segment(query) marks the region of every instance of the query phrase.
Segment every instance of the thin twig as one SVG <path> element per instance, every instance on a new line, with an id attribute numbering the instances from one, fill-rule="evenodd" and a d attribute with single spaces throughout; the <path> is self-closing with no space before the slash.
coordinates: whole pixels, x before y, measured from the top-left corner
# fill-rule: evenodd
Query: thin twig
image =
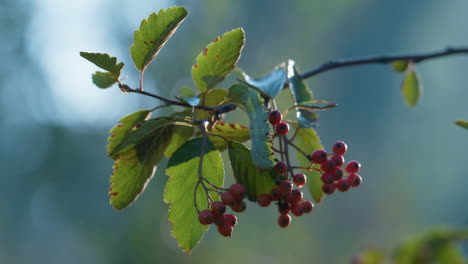
<path id="1" fill-rule="evenodd" d="M 290 178 L 292 178 L 294 174 L 293 171 L 293 169 L 291 165 L 289 157 L 288 144 L 288 140 L 286 136 L 280 136 L 280 140 L 284 141 L 283 142 L 284 148 L 284 153 L 286 160 L 286 164 L 290 174 Z"/>
<path id="2" fill-rule="evenodd" d="M 301 74 L 302 79 L 309 78 L 320 73 L 331 70 L 339 68 L 359 65 L 372 64 L 388 64 L 398 60 L 411 61 L 415 63 L 421 62 L 425 60 L 446 56 L 458 54 L 468 54 L 468 47 L 458 47 L 460 48 L 447 47 L 446 49 L 439 51 L 431 52 L 427 53 L 411 54 L 380 55 L 374 56 L 370 56 L 354 58 L 340 59 L 330 61 L 308 71 Z"/>
<path id="3" fill-rule="evenodd" d="M 286 141 L 299 152 L 305 157 L 307 158 L 308 156 L 308 154 L 307 154 L 301 149 L 290 140 Z"/>

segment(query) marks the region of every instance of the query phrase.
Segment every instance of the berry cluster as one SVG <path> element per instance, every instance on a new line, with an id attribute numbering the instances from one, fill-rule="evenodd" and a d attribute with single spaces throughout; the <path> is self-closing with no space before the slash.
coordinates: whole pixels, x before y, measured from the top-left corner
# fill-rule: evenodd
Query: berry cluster
<path id="1" fill-rule="evenodd" d="M 318 150 L 308 157 L 311 162 L 320 165 L 320 170 L 323 172 L 321 178 L 323 183 L 322 190 L 325 194 L 332 194 L 337 189 L 342 192 L 346 192 L 351 187 L 358 187 L 362 182 L 362 177 L 356 173 L 360 170 L 361 164 L 354 160 L 347 163 L 343 170 L 342 168 L 345 162 L 343 156 L 347 150 L 347 146 L 343 141 L 338 141 L 333 146 L 333 154 L 329 154 L 324 150 Z"/>
<path id="2" fill-rule="evenodd" d="M 226 206 L 230 206 L 231 209 L 236 212 L 242 212 L 246 210 L 246 205 L 243 200 L 245 197 L 245 187 L 240 184 L 232 184 L 229 189 L 221 194 L 221 201 L 215 201 L 210 203 L 211 211 L 210 209 L 206 209 L 200 212 L 198 217 L 199 221 L 202 225 L 206 225 L 215 224 L 217 227 L 219 233 L 223 236 L 231 236 L 234 227 L 237 223 L 237 217 L 232 214 L 226 214 Z"/>

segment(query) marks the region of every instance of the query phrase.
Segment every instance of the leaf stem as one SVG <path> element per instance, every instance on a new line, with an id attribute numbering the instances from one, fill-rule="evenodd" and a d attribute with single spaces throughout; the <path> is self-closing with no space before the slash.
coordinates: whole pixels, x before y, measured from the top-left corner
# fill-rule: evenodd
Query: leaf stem
<path id="1" fill-rule="evenodd" d="M 318 66 L 308 71 L 301 74 L 301 77 L 304 79 L 314 76 L 323 72 L 345 67 L 370 64 L 387 64 L 400 60 L 410 61 L 414 63 L 418 63 L 426 60 L 440 57 L 458 54 L 468 54 L 468 47 L 461 47 L 457 48 L 451 47 L 447 47 L 446 49 L 427 53 L 409 54 L 382 55 L 361 57 L 353 58 L 339 59 L 330 61 Z"/>

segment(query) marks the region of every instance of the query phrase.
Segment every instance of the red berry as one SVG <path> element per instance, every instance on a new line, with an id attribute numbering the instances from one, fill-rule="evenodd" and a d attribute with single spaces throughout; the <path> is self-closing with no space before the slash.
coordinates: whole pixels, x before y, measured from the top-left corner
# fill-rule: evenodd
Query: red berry
<path id="1" fill-rule="evenodd" d="M 347 179 L 348 179 L 349 185 L 353 187 L 357 187 L 362 183 L 362 179 L 360 175 L 355 173 L 351 174 L 350 174 Z"/>
<path id="2" fill-rule="evenodd" d="M 220 201 L 216 201 L 212 203 L 211 204 L 212 211 L 215 216 L 218 216 L 224 214 L 226 211 L 226 207 L 224 203 Z"/>
<path id="3" fill-rule="evenodd" d="M 344 158 L 343 156 L 338 154 L 334 154 L 331 159 L 335 164 L 335 166 L 340 167 L 344 164 Z"/>
<path id="4" fill-rule="evenodd" d="M 346 192 L 350 187 L 350 184 L 346 178 L 343 178 L 341 179 L 335 184 L 338 190 L 342 192 Z"/>
<path id="5" fill-rule="evenodd" d="M 292 214 L 296 216 L 301 216 L 304 212 L 303 213 L 303 208 L 300 204 L 296 204 L 292 206 L 291 210 L 290 210 Z"/>
<path id="6" fill-rule="evenodd" d="M 291 222 L 291 217 L 287 214 L 283 214 L 279 216 L 278 221 L 278 225 L 283 228 L 284 228 L 288 227 Z"/>
<path id="7" fill-rule="evenodd" d="M 333 184 L 323 184 L 322 189 L 322 191 L 326 194 L 330 194 L 334 193 L 334 192 L 336 188 L 335 184 L 331 183 Z"/>
<path id="8" fill-rule="evenodd" d="M 281 161 L 278 161 L 274 166 L 275 171 L 280 174 L 285 173 L 287 171 L 287 167 L 285 163 Z"/>
<path id="9" fill-rule="evenodd" d="M 226 237 L 230 237 L 232 233 L 233 230 L 233 226 L 232 226 L 227 223 L 225 223 L 225 224 L 217 226 L 218 231 L 222 236 Z"/>
<path id="10" fill-rule="evenodd" d="M 292 183 L 290 181 L 284 180 L 282 181 L 281 181 L 279 185 L 279 189 L 282 194 L 285 194 L 291 192 L 291 191 L 293 187 Z"/>
<path id="11" fill-rule="evenodd" d="M 236 212 L 244 212 L 246 209 L 246 205 L 244 201 L 240 200 L 241 201 L 236 201 L 232 207 L 231 205 L 231 209 Z"/>
<path id="12" fill-rule="evenodd" d="M 329 158 L 326 162 L 321 164 L 321 170 L 325 171 L 326 172 L 332 172 L 336 167 L 336 163 L 330 159 Z"/>
<path id="13" fill-rule="evenodd" d="M 215 217 L 211 210 L 206 209 L 206 210 L 201 211 L 198 216 L 199 222 L 203 225 L 208 225 L 214 223 L 216 218 Z"/>
<path id="14" fill-rule="evenodd" d="M 290 207 L 288 203 L 278 203 L 278 212 L 279 210 L 280 214 L 284 214 L 282 215 L 289 213 L 290 209 Z"/>
<path id="15" fill-rule="evenodd" d="M 345 154 L 347 150 L 347 146 L 345 142 L 339 141 L 333 145 L 333 151 L 334 153 L 339 155 L 343 155 Z"/>
<path id="16" fill-rule="evenodd" d="M 298 173 L 293 176 L 293 181 L 295 185 L 299 188 L 300 188 L 304 186 L 306 182 L 306 177 L 305 175 L 301 173 Z"/>
<path id="17" fill-rule="evenodd" d="M 348 163 L 345 168 L 346 171 L 350 173 L 356 173 L 360 170 L 361 164 L 357 161 L 354 160 L 349 162 Z"/>
<path id="18" fill-rule="evenodd" d="M 274 188 L 271 192 L 272 201 L 278 201 L 281 197 L 281 190 L 280 192 L 279 188 Z"/>
<path id="19" fill-rule="evenodd" d="M 229 191 L 233 196 L 236 200 L 242 200 L 245 196 L 245 187 L 243 185 L 239 184 L 232 184 L 229 189 Z"/>
<path id="20" fill-rule="evenodd" d="M 224 204 L 227 205 L 232 206 L 234 204 L 235 200 L 234 195 L 233 197 L 232 193 L 228 192 L 223 192 L 221 195 L 221 199 Z"/>
<path id="21" fill-rule="evenodd" d="M 338 181 L 342 178 L 344 174 L 341 168 L 335 168 L 331 174 L 333 175 L 334 181 Z"/>
<path id="22" fill-rule="evenodd" d="M 332 184 L 334 181 L 334 175 L 328 172 L 326 172 L 322 174 L 321 179 L 324 184 Z"/>
<path id="23" fill-rule="evenodd" d="M 257 199 L 257 203 L 262 207 L 265 207 L 269 206 L 272 200 L 272 199 L 271 195 L 266 194 L 262 194 L 260 195 L 259 195 Z"/>
<path id="24" fill-rule="evenodd" d="M 312 202 L 308 201 L 304 201 L 301 203 L 303 210 L 304 213 L 308 213 L 312 212 L 313 208 L 314 208 L 314 204 Z"/>
<path id="25" fill-rule="evenodd" d="M 313 163 L 318 164 L 322 164 L 326 162 L 327 160 L 327 152 L 324 150 L 316 150 L 313 154 L 311 159 Z"/>
<path id="26" fill-rule="evenodd" d="M 277 124 L 275 129 L 277 134 L 280 135 L 285 135 L 287 134 L 289 130 L 289 126 L 288 124 L 284 122 L 281 122 Z"/>
<path id="27" fill-rule="evenodd" d="M 227 223 L 229 225 L 233 227 L 236 225 L 237 225 L 237 217 L 235 215 L 231 214 L 224 214 L 224 219 L 226 224 Z"/>
<path id="28" fill-rule="evenodd" d="M 226 224 L 225 223 L 225 218 L 223 214 L 219 215 L 216 216 L 215 214 L 215 220 L 214 224 L 219 226 L 220 225 Z"/>
<path id="29" fill-rule="evenodd" d="M 273 125 L 276 125 L 281 122 L 282 118 L 282 115 L 280 111 L 276 110 L 273 110 L 269 112 L 268 117 L 269 122 Z"/>
<path id="30" fill-rule="evenodd" d="M 303 197 L 303 193 L 299 190 L 297 189 L 293 189 L 295 190 L 292 190 L 288 196 L 288 197 L 287 201 L 292 204 L 297 204 L 301 201 Z"/>

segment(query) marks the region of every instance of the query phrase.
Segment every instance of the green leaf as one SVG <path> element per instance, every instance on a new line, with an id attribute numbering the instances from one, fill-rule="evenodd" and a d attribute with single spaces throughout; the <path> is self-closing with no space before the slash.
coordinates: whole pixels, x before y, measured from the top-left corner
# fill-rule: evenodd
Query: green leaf
<path id="1" fill-rule="evenodd" d="M 417 104 L 422 91 L 422 85 L 420 81 L 417 73 L 413 70 L 410 70 L 406 75 L 402 83 L 401 88 L 403 95 L 405 101 L 409 107 L 413 107 Z"/>
<path id="2" fill-rule="evenodd" d="M 249 123 L 250 135 L 252 143 L 252 148 L 251 153 L 252 159 L 256 166 L 261 169 L 268 169 L 273 167 L 273 158 L 271 155 L 272 151 L 270 142 L 271 138 L 268 134 L 270 130 L 267 124 L 267 119 L 268 113 L 264 107 L 263 102 L 258 93 L 252 90 L 248 89 L 248 87 L 242 84 L 236 84 L 229 89 L 229 93 L 227 97 L 229 102 L 235 104 L 246 112 L 249 118 Z"/>
<path id="3" fill-rule="evenodd" d="M 112 151 L 110 155 L 116 155 L 125 150 L 141 142 L 147 138 L 152 136 L 154 132 L 163 127 L 170 125 L 175 124 L 177 121 L 169 117 L 158 117 L 160 118 L 151 119 L 146 121 L 142 123 L 140 127 L 131 131 Z"/>
<path id="4" fill-rule="evenodd" d="M 333 102 L 329 102 L 321 100 L 314 100 L 310 101 L 306 101 L 299 103 L 301 104 L 296 105 L 296 108 L 300 109 L 317 110 L 322 110 L 332 108 L 338 106 Z"/>
<path id="5" fill-rule="evenodd" d="M 96 53 L 80 52 L 80 56 L 86 59 L 102 69 L 106 70 L 107 72 L 96 71 L 92 76 L 93 83 L 100 88 L 107 88 L 111 86 L 117 82 L 124 64 L 122 63 L 117 63 L 116 57 L 111 57 L 107 54 L 100 53 Z"/>
<path id="6" fill-rule="evenodd" d="M 458 120 L 453 123 L 465 129 L 468 129 L 468 122 L 464 120 Z"/>
<path id="7" fill-rule="evenodd" d="M 246 141 L 250 139 L 250 132 L 248 127 L 243 126 L 239 124 L 230 123 L 216 122 L 210 131 L 213 134 L 221 135 L 225 138 L 230 141 L 242 142 Z M 226 149 L 228 146 L 226 140 L 218 136 L 214 136 L 210 135 L 209 137 L 211 141 L 216 147 L 217 149 L 222 150 Z"/>
<path id="8" fill-rule="evenodd" d="M 383 264 L 385 259 L 385 257 L 382 251 L 374 249 L 369 249 L 365 251 L 360 253 L 356 258 L 354 258 L 352 263 L 367 264 Z"/>
<path id="9" fill-rule="evenodd" d="M 243 185 L 246 189 L 246 195 L 249 200 L 255 202 L 260 194 L 269 194 L 271 190 L 277 187 L 275 183 L 276 176 L 276 172 L 272 169 L 262 171 L 258 170 L 251 157 L 251 151 L 247 147 L 239 143 L 233 142 L 229 144 L 229 156 L 234 176 L 237 182 Z"/>
<path id="10" fill-rule="evenodd" d="M 236 63 L 240 57 L 241 51 L 244 45 L 244 31 L 240 28 L 238 28 L 226 33 L 221 37 L 217 37 L 214 42 L 208 45 L 203 52 L 199 54 L 196 60 L 196 64 L 192 68 L 192 77 L 195 84 L 202 93 L 212 88 L 226 77 L 235 67 Z"/>
<path id="11" fill-rule="evenodd" d="M 133 203 L 144 190 L 155 171 L 155 165 L 163 158 L 165 149 L 169 143 L 172 132 L 171 127 L 166 127 L 158 130 L 149 138 L 137 145 L 119 154 L 113 167 L 114 170 L 110 180 L 111 186 L 109 190 L 110 202 L 115 209 L 119 210 L 123 209 Z"/>
<path id="12" fill-rule="evenodd" d="M 289 88 L 292 94 L 296 105 L 300 105 L 301 103 L 313 100 L 312 93 L 311 91 L 304 82 L 300 74 L 295 66 L 295 62 L 289 59 L 288 64 L 288 68 Z M 315 112 L 309 109 L 301 109 L 297 108 L 296 111 L 296 116 L 298 120 L 299 127 L 304 128 L 314 128 L 317 121 L 318 116 Z"/>
<path id="13" fill-rule="evenodd" d="M 198 179 L 198 171 L 201 149 L 202 151 L 202 139 L 200 138 L 188 141 L 177 150 L 170 158 L 166 173 L 170 177 L 167 183 L 164 193 L 164 201 L 170 205 L 169 210 L 169 220 L 172 224 L 172 236 L 177 240 L 178 244 L 185 252 L 189 253 L 197 245 L 208 228 L 208 226 L 201 225 L 198 220 L 198 214 L 194 206 L 194 192 Z M 206 149 L 203 161 L 203 176 L 212 183 L 220 187 L 223 187 L 224 175 L 224 167 L 220 152 L 211 144 L 209 140 L 206 140 Z M 207 198 L 203 189 L 200 185 L 196 193 L 196 201 L 199 209 L 202 210 L 208 208 Z M 215 193 L 210 193 L 213 199 L 219 200 L 219 195 Z"/>
<path id="14" fill-rule="evenodd" d="M 200 99 L 201 100 L 203 105 L 213 107 L 217 106 L 224 102 L 228 93 L 228 91 L 224 89 L 218 88 L 214 89 L 211 89 L 206 92 L 199 95 Z M 213 114 L 205 110 L 197 109 L 195 111 L 195 117 L 200 120 L 203 119 L 208 118 Z"/>
<path id="15" fill-rule="evenodd" d="M 165 152 L 166 157 L 170 158 L 175 151 L 187 141 L 192 135 L 194 131 L 195 130 L 191 127 L 185 126 L 174 126 L 173 133 L 171 140 Z"/>
<path id="16" fill-rule="evenodd" d="M 141 110 L 128 115 L 119 120 L 119 124 L 113 128 L 109 131 L 110 135 L 108 138 L 107 152 L 110 157 L 114 159 L 118 157 L 115 155 L 111 155 L 117 145 L 119 145 L 126 136 L 135 129 L 135 126 L 140 125 L 150 116 L 151 112 L 150 110 Z"/>
<path id="17" fill-rule="evenodd" d="M 134 42 L 130 49 L 131 55 L 137 69 L 143 72 L 145 69 L 152 61 L 166 42 L 172 35 L 183 20 L 187 17 L 188 13 L 186 9 L 182 7 L 172 7 L 165 10 L 161 9 L 158 13 L 159 14 L 153 13 L 146 19 L 141 22 L 139 29 L 134 32 Z"/>
<path id="18" fill-rule="evenodd" d="M 247 74 L 243 73 L 243 77 L 246 84 L 254 88 L 258 91 L 263 95 L 269 98 L 274 98 L 280 93 L 284 86 L 287 81 L 287 74 L 284 68 L 277 68 L 267 75 L 261 78 L 257 79 L 250 78 Z"/>
<path id="19" fill-rule="evenodd" d="M 392 64 L 393 69 L 398 72 L 404 72 L 408 68 L 409 62 L 404 60 L 396 60 L 398 61 L 393 61 Z"/>
<path id="20" fill-rule="evenodd" d="M 313 153 L 314 151 L 319 149 L 323 149 L 323 147 L 320 143 L 320 140 L 316 132 L 313 128 L 298 128 L 298 123 L 293 123 L 293 126 L 299 131 L 297 131 L 295 143 L 300 149 L 309 153 Z M 312 197 L 316 203 L 319 203 L 322 199 L 324 195 L 322 189 L 323 184 L 320 178 L 321 174 L 316 171 L 303 170 L 303 172 L 307 177 L 307 185 Z M 301 166 L 305 166 L 306 167 L 310 165 L 310 161 L 300 153 L 296 151 L 297 155 L 297 158 Z M 315 165 L 316 169 L 320 166 Z"/>

